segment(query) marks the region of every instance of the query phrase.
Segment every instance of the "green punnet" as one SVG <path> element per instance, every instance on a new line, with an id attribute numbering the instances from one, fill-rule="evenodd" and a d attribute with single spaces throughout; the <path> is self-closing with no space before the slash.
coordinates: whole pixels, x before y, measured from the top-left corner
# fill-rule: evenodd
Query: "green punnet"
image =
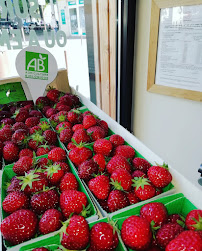
<path id="1" fill-rule="evenodd" d="M 149 180 L 149 179 L 141 177 L 136 177 L 132 180 L 133 182 L 132 186 L 136 188 L 137 190 L 141 187 L 143 190 L 144 188 L 144 186 L 147 185 L 151 185 L 150 181 Z"/>
<path id="2" fill-rule="evenodd" d="M 57 165 L 58 164 L 53 164 L 55 165 L 48 166 L 45 171 L 47 171 L 47 176 L 50 178 L 52 178 L 53 174 L 56 173 L 60 170 L 61 170 L 61 168 L 59 164 Z"/>
<path id="3" fill-rule="evenodd" d="M 49 123 L 45 121 L 44 121 L 40 123 L 39 126 L 42 130 L 43 131 L 45 131 L 49 129 L 50 127 Z"/>
<path id="4" fill-rule="evenodd" d="M 116 181 L 118 180 L 114 181 L 111 177 L 111 182 L 110 183 L 113 187 L 114 190 L 117 190 L 124 191 L 123 187 L 121 186 L 121 182 Z"/>
<path id="5" fill-rule="evenodd" d="M 83 209 L 81 213 L 79 214 L 85 218 L 88 217 L 89 213 L 90 214 L 91 209 L 90 204 L 86 207 L 83 205 Z"/>
<path id="6" fill-rule="evenodd" d="M 31 188 L 32 188 L 32 182 L 37 181 L 39 181 L 38 176 L 39 178 L 39 175 L 34 173 L 35 172 L 30 172 L 29 174 L 25 173 L 25 176 L 20 176 L 16 178 L 22 181 L 18 184 L 22 185 L 21 190 L 24 191 L 24 189 L 25 189 L 27 185 Z"/>
<path id="7" fill-rule="evenodd" d="M 193 224 L 192 227 L 193 227 L 197 230 L 201 230 L 202 232 L 202 217 L 198 214 L 199 219 L 198 220 L 194 218 L 191 219 L 197 223 L 195 224 Z"/>

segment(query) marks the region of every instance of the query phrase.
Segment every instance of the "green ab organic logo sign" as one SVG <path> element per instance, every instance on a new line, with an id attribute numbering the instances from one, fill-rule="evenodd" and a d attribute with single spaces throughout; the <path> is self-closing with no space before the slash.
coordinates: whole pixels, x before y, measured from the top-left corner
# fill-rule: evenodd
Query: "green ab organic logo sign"
<path id="1" fill-rule="evenodd" d="M 48 80 L 48 54 L 37 53 L 35 52 L 26 51 L 25 70 L 25 78 L 36 79 L 44 80 Z"/>

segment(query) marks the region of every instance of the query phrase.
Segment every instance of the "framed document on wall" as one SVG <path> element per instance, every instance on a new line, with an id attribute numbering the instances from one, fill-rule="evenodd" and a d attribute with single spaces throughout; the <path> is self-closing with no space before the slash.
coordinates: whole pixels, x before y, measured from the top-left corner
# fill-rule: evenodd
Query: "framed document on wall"
<path id="1" fill-rule="evenodd" d="M 149 53 L 148 70 L 147 91 L 189 99 L 198 101 L 202 101 L 202 0 L 152 0 L 150 34 Z"/>

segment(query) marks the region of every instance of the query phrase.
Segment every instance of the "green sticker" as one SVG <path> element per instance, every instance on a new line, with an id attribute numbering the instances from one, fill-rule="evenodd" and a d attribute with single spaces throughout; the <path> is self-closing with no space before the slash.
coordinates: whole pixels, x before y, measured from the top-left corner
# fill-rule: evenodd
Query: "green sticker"
<path id="1" fill-rule="evenodd" d="M 22 101 L 26 101 L 27 99 L 25 95 L 24 91 L 22 87 L 21 82 L 17 82 L 13 83 L 9 83 L 1 85 L 0 86 L 0 104 L 6 104 L 12 102 Z"/>
<path id="2" fill-rule="evenodd" d="M 25 71 L 25 78 L 35 79 L 46 80 L 48 79 L 48 54 L 38 53 L 27 51 L 26 52 Z"/>

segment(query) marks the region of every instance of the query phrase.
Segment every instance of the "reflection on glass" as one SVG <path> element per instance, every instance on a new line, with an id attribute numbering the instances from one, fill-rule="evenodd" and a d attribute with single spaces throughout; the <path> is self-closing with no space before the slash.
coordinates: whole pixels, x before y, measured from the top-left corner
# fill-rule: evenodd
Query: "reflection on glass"
<path id="1" fill-rule="evenodd" d="M 82 6 L 83 7 L 79 7 L 79 12 L 80 22 L 80 26 L 82 33 L 82 35 L 86 35 L 85 24 L 85 18 L 84 11 L 84 7 Z"/>
<path id="2" fill-rule="evenodd" d="M 71 33 L 72 35 L 77 34 L 78 34 L 78 27 L 77 16 L 77 12 L 76 8 L 72 8 L 74 9 L 69 9 L 70 15 L 70 19 Z"/>

